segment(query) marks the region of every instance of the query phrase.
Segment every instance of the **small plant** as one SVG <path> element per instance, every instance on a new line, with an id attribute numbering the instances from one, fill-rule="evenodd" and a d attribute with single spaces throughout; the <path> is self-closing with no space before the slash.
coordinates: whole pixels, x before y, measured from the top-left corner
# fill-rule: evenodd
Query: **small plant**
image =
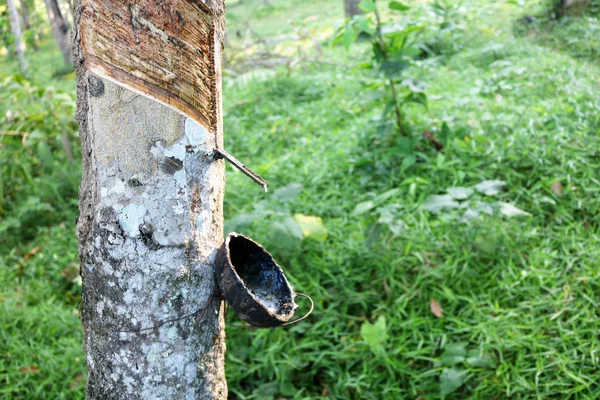
<path id="1" fill-rule="evenodd" d="M 464 384 L 469 379 L 469 369 L 496 369 L 496 363 L 492 355 L 479 349 L 474 348 L 468 349 L 468 343 L 464 342 L 448 343 L 445 347 L 438 364 L 444 367 L 440 375 L 440 394 L 444 397 L 454 392 Z"/>
<path id="2" fill-rule="evenodd" d="M 419 54 L 418 48 L 414 46 L 416 34 L 422 30 L 423 26 L 415 24 L 402 24 L 393 20 L 385 24 L 378 8 L 376 0 L 362 0 L 358 5 L 366 14 L 353 17 L 338 33 L 334 43 L 341 42 L 348 49 L 362 33 L 368 37 L 372 47 L 371 62 L 361 65 L 362 68 L 369 68 L 378 72 L 378 80 L 368 86 L 375 89 L 382 87 L 387 89 L 390 99 L 384 110 L 384 118 L 392 112 L 397 130 L 403 136 L 409 136 L 404 110 L 405 106 L 412 103 L 427 106 L 427 99 L 423 83 L 404 76 L 414 58 Z M 390 13 L 405 12 L 410 8 L 399 1 L 389 1 L 388 6 Z"/>
<path id="3" fill-rule="evenodd" d="M 435 0 L 429 7 L 430 11 L 435 17 L 437 24 L 434 24 L 426 38 L 420 43 L 421 53 L 419 58 L 423 59 L 441 56 L 450 56 L 460 51 L 463 47 L 462 38 L 464 28 L 462 22 L 462 17 L 463 11 L 462 6 L 462 2 L 458 2 L 446 0 Z"/>

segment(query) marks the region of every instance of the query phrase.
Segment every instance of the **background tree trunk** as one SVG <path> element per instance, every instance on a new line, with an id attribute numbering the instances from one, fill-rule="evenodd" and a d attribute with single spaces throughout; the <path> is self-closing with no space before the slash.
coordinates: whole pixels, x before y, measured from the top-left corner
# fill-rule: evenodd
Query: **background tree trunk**
<path id="1" fill-rule="evenodd" d="M 26 36 L 25 41 L 28 45 L 31 45 L 34 51 L 40 50 L 37 41 L 35 29 L 33 31 L 32 29 L 29 14 L 28 8 L 26 0 L 20 0 L 20 8 L 22 19 L 23 25 L 26 31 L 30 31 L 28 36 Z"/>
<path id="2" fill-rule="evenodd" d="M 57 42 L 57 44 L 63 56 L 65 64 L 70 65 L 72 61 L 71 52 L 71 47 L 69 29 L 63 16 L 59 6 L 56 0 L 44 0 L 53 32 Z"/>
<path id="3" fill-rule="evenodd" d="M 224 333 L 224 305 L 215 291 L 214 264 L 218 248 L 223 240 L 222 204 L 224 185 L 224 162 L 213 160 L 213 148 L 218 141 L 222 147 L 221 60 L 224 26 L 224 4 L 222 0 L 207 0 L 216 21 L 215 47 L 217 94 L 217 132 L 209 132 L 200 125 L 165 106 L 91 75 L 84 69 L 78 27 L 82 12 L 79 1 L 75 1 L 74 58 L 78 87 L 78 117 L 83 153 L 83 175 L 80 190 L 80 217 L 77 225 L 81 271 L 83 282 L 81 316 L 83 322 L 86 358 L 88 368 L 87 399 L 227 399 L 227 389 L 224 373 L 225 338 Z"/>
<path id="4" fill-rule="evenodd" d="M 352 18 L 353 16 L 363 14 L 363 12 L 358 6 L 360 0 L 344 0 L 344 4 L 345 16 L 348 18 Z"/>
<path id="5" fill-rule="evenodd" d="M 588 0 L 555 0 L 554 6 L 554 10 L 555 14 L 558 18 L 562 18 L 568 14 L 573 14 L 577 15 L 579 14 L 583 14 L 585 8 L 589 5 L 590 1 Z"/>
<path id="6" fill-rule="evenodd" d="M 19 64 L 20 70 L 22 74 L 26 74 L 28 67 L 27 62 L 25 58 L 25 47 L 21 27 L 19 14 L 16 7 L 15 0 L 6 0 L 12 32 L 14 37 L 15 43 L 15 48 Z"/>
<path id="7" fill-rule="evenodd" d="M 25 30 L 27 30 L 31 28 L 30 20 L 26 2 L 25 0 L 20 0 L 20 6 L 22 19 Z"/>

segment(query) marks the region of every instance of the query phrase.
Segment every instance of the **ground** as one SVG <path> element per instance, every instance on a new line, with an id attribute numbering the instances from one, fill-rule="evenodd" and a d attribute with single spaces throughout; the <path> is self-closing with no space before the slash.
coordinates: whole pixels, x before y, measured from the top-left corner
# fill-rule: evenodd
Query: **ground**
<path id="1" fill-rule="evenodd" d="M 240 75 L 225 71 L 224 85 L 226 149 L 270 181 L 268 194 L 236 170 L 228 169 L 225 209 L 228 228 L 249 235 L 269 249 L 282 266 L 296 290 L 314 296 L 317 310 L 306 322 L 280 330 L 249 331 L 227 328 L 227 374 L 232 398 L 249 399 L 441 399 L 591 399 L 600 398 L 599 245 L 600 90 L 599 15 L 595 10 L 557 22 L 549 19 L 544 5 L 537 2 L 465 0 L 455 19 L 461 30 L 435 36 L 436 23 L 428 2 L 415 0 L 403 18 L 427 24 L 429 35 L 421 38 L 437 50 L 416 62 L 406 74 L 427 84 L 428 108 L 414 106 L 407 110 L 414 139 L 408 144 L 393 131 L 378 136 L 377 124 L 386 102 L 369 85 L 374 73 L 357 67 L 368 59 L 369 49 L 364 41 L 347 51 L 322 41 L 319 62 L 301 63 L 291 68 L 263 69 Z M 0 59 L 1 83 L 0 130 L 30 133 L 24 146 L 19 135 L 0 136 L 0 317 L 0 398 L 81 399 L 86 379 L 78 307 L 77 254 L 74 221 L 77 215 L 78 149 L 73 147 L 74 161 L 69 161 L 60 138 L 64 131 L 75 141 L 73 115 L 74 76 L 52 74 L 60 68 L 60 55 L 48 40 L 32 58 L 32 83 L 8 76 L 16 71 L 14 59 Z M 232 48 L 246 39 L 250 25 L 257 36 L 269 39 L 302 31 L 326 36 L 341 23 L 342 0 L 311 0 L 298 6 L 290 0 L 252 1 L 228 2 L 228 22 Z M 431 212 L 431 195 L 442 195 L 451 187 L 478 188 L 461 209 L 449 204 L 439 213 Z M 507 203 L 526 213 L 494 212 L 464 220 L 464 211 Z M 445 122 L 450 136 L 440 152 L 422 138 L 425 129 L 440 137 Z M 305 230 L 298 235 L 296 220 Z"/>

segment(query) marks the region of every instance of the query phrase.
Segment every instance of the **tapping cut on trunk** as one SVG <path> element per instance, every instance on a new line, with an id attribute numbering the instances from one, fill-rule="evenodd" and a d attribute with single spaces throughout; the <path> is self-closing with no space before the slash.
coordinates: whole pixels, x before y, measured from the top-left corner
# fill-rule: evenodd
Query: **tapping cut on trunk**
<path id="1" fill-rule="evenodd" d="M 153 0 L 109 0 L 101 1 L 83 0 L 80 24 L 81 45 L 85 58 L 85 66 L 92 73 L 168 106 L 191 118 L 213 133 L 217 128 L 217 111 L 214 18 L 209 8 L 199 0 L 172 0 L 168 2 L 157 2 Z"/>

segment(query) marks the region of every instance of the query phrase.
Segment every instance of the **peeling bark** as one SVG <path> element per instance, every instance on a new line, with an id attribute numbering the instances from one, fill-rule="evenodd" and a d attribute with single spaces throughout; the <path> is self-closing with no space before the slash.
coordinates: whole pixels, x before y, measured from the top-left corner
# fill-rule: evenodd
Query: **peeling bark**
<path id="1" fill-rule="evenodd" d="M 214 265 L 217 251 L 223 240 L 222 204 L 224 184 L 224 162 L 213 160 L 213 147 L 222 145 L 220 58 L 224 24 L 224 3 L 216 0 L 207 4 L 213 15 L 215 27 L 214 97 L 213 101 L 216 120 L 211 124 L 200 124 L 161 104 L 92 74 L 86 70 L 79 29 L 74 29 L 74 60 L 78 85 L 78 111 L 83 158 L 83 175 L 80 190 L 80 216 L 77 227 L 83 288 L 81 313 L 88 370 L 87 399 L 227 399 L 224 371 L 224 304 L 215 292 Z M 74 15 L 77 28 L 84 9 L 76 1 Z"/>
<path id="2" fill-rule="evenodd" d="M 83 16 L 81 22 L 81 36 L 82 46 L 87 54 L 85 62 L 87 69 L 99 76 L 115 81 L 134 91 L 141 93 L 176 109 L 212 130 L 216 127 L 215 60 L 214 19 L 210 8 L 201 2 L 189 0 L 171 0 L 167 3 L 154 0 L 82 0 Z"/>
<path id="3" fill-rule="evenodd" d="M 11 28 L 15 42 L 15 48 L 19 64 L 20 70 L 23 75 L 27 73 L 28 67 L 27 62 L 25 58 L 25 49 L 19 15 L 16 7 L 15 0 L 6 0 L 7 5 Z"/>
<path id="4" fill-rule="evenodd" d="M 72 61 L 71 50 L 71 45 L 68 25 L 63 17 L 62 13 L 58 4 L 57 0 L 44 0 L 47 10 L 48 15 L 57 44 L 62 54 L 65 64 L 70 65 Z"/>

